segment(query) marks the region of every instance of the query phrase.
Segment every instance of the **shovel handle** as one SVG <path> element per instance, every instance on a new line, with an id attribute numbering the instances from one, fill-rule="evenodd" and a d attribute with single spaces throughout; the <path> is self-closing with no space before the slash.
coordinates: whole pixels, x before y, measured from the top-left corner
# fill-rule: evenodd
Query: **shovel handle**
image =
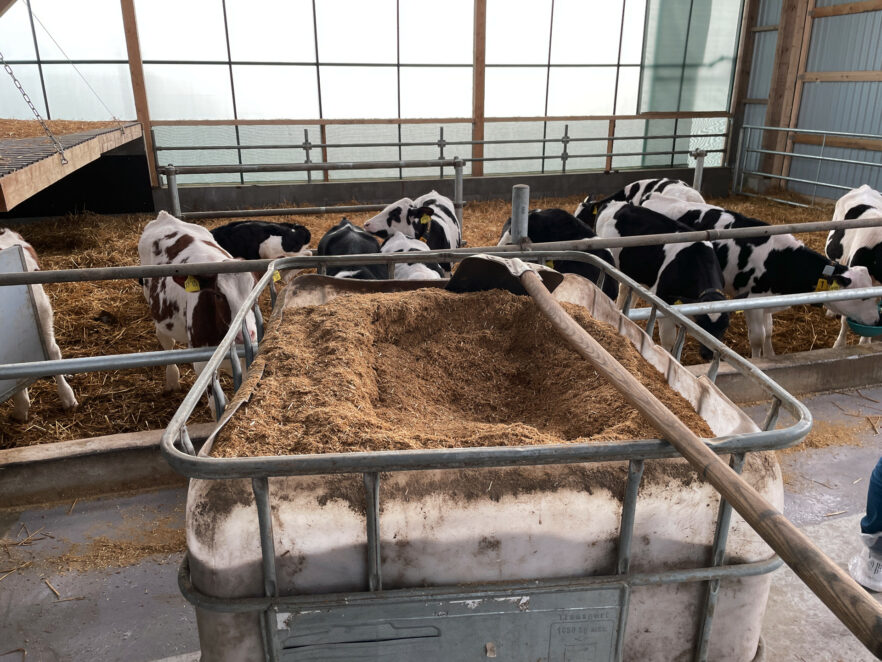
<path id="1" fill-rule="evenodd" d="M 622 393 L 623 397 L 662 432 L 663 438 L 676 448 L 700 475 L 716 489 L 760 536 L 791 568 L 800 578 L 873 654 L 882 658 L 882 607 L 841 568 L 816 547 L 808 538 L 730 467 L 642 384 L 607 352 L 591 335 L 575 322 L 544 286 L 540 278 L 531 270 L 521 275 L 521 282 L 538 307 L 568 343 Z"/>

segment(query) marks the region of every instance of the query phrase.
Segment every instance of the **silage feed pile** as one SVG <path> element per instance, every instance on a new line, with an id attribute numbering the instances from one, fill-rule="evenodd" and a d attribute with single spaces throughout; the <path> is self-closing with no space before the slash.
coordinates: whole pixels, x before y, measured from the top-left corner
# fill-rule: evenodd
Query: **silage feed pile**
<path id="1" fill-rule="evenodd" d="M 429 289 L 402 293 L 340 296 L 323 305 L 286 309 L 264 341 L 258 361 L 264 372 L 258 379 L 256 369 L 237 397 L 245 401 L 219 434 L 212 454 L 225 457 L 489 446 L 510 446 L 656 438 L 659 434 L 616 390 L 560 338 L 529 297 L 496 291 L 461 294 Z M 692 409 L 613 327 L 592 319 L 583 308 L 566 304 L 569 313 L 632 373 L 700 436 L 713 437 L 706 423 Z"/>

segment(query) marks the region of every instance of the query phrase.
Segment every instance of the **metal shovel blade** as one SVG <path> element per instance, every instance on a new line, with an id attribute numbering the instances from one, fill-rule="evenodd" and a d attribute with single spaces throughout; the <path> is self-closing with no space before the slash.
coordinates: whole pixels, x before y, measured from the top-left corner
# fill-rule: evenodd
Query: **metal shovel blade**
<path id="1" fill-rule="evenodd" d="M 476 255 L 465 258 L 459 265 L 447 284 L 446 289 L 458 293 L 502 289 L 517 295 L 526 295 L 527 293 L 519 278 L 527 271 L 535 271 L 539 276 L 550 293 L 563 281 L 563 275 L 547 266 L 526 263 L 517 258 L 508 259 L 493 255 Z"/>

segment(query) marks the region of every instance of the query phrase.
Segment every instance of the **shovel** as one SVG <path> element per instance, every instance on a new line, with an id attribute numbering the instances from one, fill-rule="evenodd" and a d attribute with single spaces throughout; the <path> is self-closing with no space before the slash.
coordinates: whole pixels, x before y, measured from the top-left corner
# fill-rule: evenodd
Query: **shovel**
<path id="1" fill-rule="evenodd" d="M 758 534 L 791 568 L 868 649 L 878 657 L 882 657 L 882 607 L 841 568 L 816 547 L 808 538 L 735 472 L 675 415 L 615 359 L 563 309 L 543 283 L 556 287 L 564 279 L 550 274 L 553 270 L 535 265 L 528 265 L 520 260 L 481 255 L 465 258 L 451 279 L 447 289 L 458 292 L 498 289 L 530 294 L 537 306 L 564 339 L 601 374 L 620 391 L 624 398 L 660 431 L 664 439 L 677 449 L 699 474 L 717 490 Z M 463 278 L 457 278 L 465 267 Z"/>

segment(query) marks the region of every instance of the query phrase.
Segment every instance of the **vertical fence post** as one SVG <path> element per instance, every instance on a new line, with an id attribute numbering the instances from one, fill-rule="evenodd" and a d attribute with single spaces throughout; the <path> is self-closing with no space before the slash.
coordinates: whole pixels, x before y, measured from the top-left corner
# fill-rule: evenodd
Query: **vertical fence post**
<path id="1" fill-rule="evenodd" d="M 523 184 L 513 185 L 512 194 L 512 218 L 510 230 L 512 244 L 518 244 L 528 236 L 528 218 L 529 196 L 529 186 Z"/>
<path id="2" fill-rule="evenodd" d="M 563 135 L 561 139 L 562 145 L 561 159 L 562 163 L 562 173 L 566 174 L 566 167 L 567 159 L 569 158 L 568 153 L 568 144 L 570 140 L 568 133 L 568 124 L 565 124 L 564 131 Z"/>
<path id="3" fill-rule="evenodd" d="M 463 194 L 463 169 L 464 163 L 462 159 L 458 156 L 454 158 L 454 169 L 455 173 L 454 188 L 454 210 L 460 225 L 460 230 L 462 230 L 463 222 L 463 209 L 464 205 Z"/>
<path id="4" fill-rule="evenodd" d="M 733 175 L 733 192 L 738 193 L 742 193 L 742 192 L 739 180 L 739 172 L 743 167 L 742 152 L 744 141 L 744 136 L 745 130 L 743 126 L 739 130 L 739 136 L 737 145 L 735 159 L 736 157 L 735 167 Z"/>
<path id="5" fill-rule="evenodd" d="M 304 128 L 304 141 L 302 147 L 305 152 L 305 159 L 304 163 L 309 164 L 311 163 L 310 154 L 311 144 L 309 140 L 308 128 Z M 311 171 L 307 169 L 307 180 L 310 184 L 312 179 L 311 175 Z"/>
<path id="6" fill-rule="evenodd" d="M 604 168 L 605 172 L 611 172 L 612 168 L 612 156 L 614 149 L 614 141 L 616 125 L 616 120 L 610 118 L 608 128 L 608 139 L 606 145 L 606 153 L 605 166 Z"/>
<path id="7" fill-rule="evenodd" d="M 823 162 L 823 156 L 826 143 L 826 133 L 822 137 L 822 141 L 819 153 L 818 165 L 816 172 L 815 182 L 812 195 L 811 206 L 814 207 L 816 194 L 819 180 L 820 178 L 821 167 Z M 786 186 L 786 181 L 783 181 L 784 185 Z"/>
<path id="8" fill-rule="evenodd" d="M 179 193 L 177 185 L 175 168 L 172 164 L 168 164 L 166 173 L 170 197 L 170 202 L 172 210 L 172 215 L 177 218 L 180 218 L 181 212 L 181 207 L 179 197 Z"/>
<path id="9" fill-rule="evenodd" d="M 701 188 L 703 173 L 704 161 L 706 154 L 705 150 L 696 149 L 689 153 L 695 160 L 693 188 L 700 193 L 701 192 Z"/>
<path id="10" fill-rule="evenodd" d="M 439 159 L 442 160 L 444 159 L 444 148 L 446 144 L 444 137 L 444 128 L 442 125 L 439 129 L 439 138 L 438 142 L 439 152 Z M 439 169 L 439 178 L 443 179 L 444 175 L 443 164 Z"/>

